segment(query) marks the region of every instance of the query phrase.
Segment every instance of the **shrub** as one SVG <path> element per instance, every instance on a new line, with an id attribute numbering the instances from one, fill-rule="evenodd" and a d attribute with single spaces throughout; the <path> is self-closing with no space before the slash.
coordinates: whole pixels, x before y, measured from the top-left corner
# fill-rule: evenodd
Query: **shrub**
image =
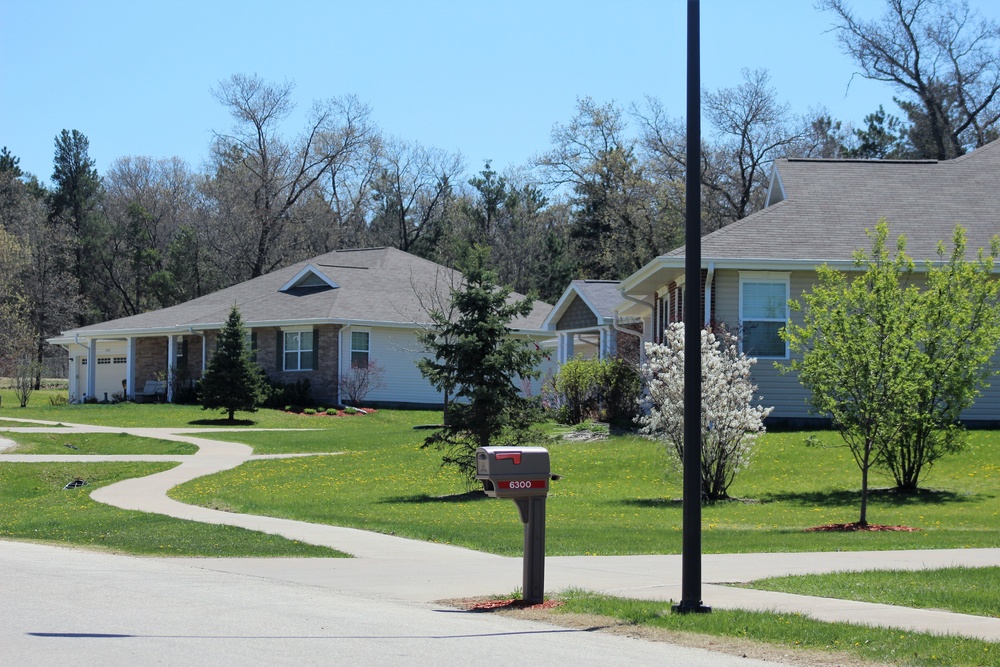
<path id="1" fill-rule="evenodd" d="M 573 359 L 564 364 L 560 369 L 556 382 L 557 389 L 563 398 L 565 409 L 559 412 L 565 423 L 574 424 L 599 419 L 601 398 L 601 361 L 594 359 Z"/>
<path id="2" fill-rule="evenodd" d="M 307 408 L 303 410 L 303 414 L 308 415 L 315 415 L 317 414 L 317 410 L 312 408 Z"/>
<path id="3" fill-rule="evenodd" d="M 283 406 L 287 412 L 292 406 L 308 405 L 313 403 L 311 391 L 311 384 L 308 378 L 300 378 L 294 382 L 284 383 L 279 381 L 269 380 L 268 396 L 264 403 L 265 407 L 278 409 Z"/>
<path id="4" fill-rule="evenodd" d="M 335 408 L 330 408 L 326 410 L 326 414 L 331 416 L 335 416 L 338 415 L 338 410 Z"/>
<path id="5" fill-rule="evenodd" d="M 637 402 L 641 389 L 640 377 L 634 367 L 622 358 L 615 357 L 608 359 L 574 359 L 563 365 L 554 381 L 559 396 L 556 417 L 561 423 L 576 424 L 587 421 L 601 420 L 620 425 L 627 425 L 632 423 L 637 411 Z"/>
<path id="6" fill-rule="evenodd" d="M 352 404 L 357 405 L 363 402 L 369 392 L 376 391 L 385 387 L 383 379 L 385 369 L 377 364 L 374 359 L 370 359 L 367 363 L 363 362 L 352 363 L 349 371 L 340 375 L 339 382 L 339 389 L 342 402 L 346 396 L 346 400 Z"/>

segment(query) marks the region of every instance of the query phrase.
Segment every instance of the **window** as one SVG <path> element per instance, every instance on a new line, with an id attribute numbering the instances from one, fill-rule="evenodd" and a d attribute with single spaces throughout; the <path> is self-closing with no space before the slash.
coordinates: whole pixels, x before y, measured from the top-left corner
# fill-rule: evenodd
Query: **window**
<path id="1" fill-rule="evenodd" d="M 127 357 L 113 357 L 113 364 L 123 364 L 127 363 Z"/>
<path id="2" fill-rule="evenodd" d="M 97 364 L 100 365 L 109 365 L 113 362 L 111 357 L 98 357 L 97 360 Z"/>
<path id="3" fill-rule="evenodd" d="M 363 331 L 351 331 L 351 366 L 358 366 L 367 367 L 369 362 L 370 344 L 370 336 L 369 332 Z"/>
<path id="4" fill-rule="evenodd" d="M 314 333 L 310 331 L 287 331 L 283 333 L 284 343 L 284 371 L 314 370 Z"/>
<path id="5" fill-rule="evenodd" d="M 257 339 L 257 331 L 244 331 L 244 341 L 245 349 L 249 351 L 250 361 L 256 363 L 257 359 L 258 344 Z"/>
<path id="6" fill-rule="evenodd" d="M 787 358 L 787 346 L 778 333 L 788 323 L 789 273 L 759 272 L 740 272 L 740 310 L 742 351 L 750 356 Z"/>

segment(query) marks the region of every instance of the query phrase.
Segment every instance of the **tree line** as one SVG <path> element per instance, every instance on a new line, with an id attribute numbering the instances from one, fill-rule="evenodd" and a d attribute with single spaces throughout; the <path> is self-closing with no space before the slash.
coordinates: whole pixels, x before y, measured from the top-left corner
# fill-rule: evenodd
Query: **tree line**
<path id="1" fill-rule="evenodd" d="M 46 339 L 66 329 L 177 304 L 324 252 L 344 248 L 391 246 L 455 267 L 474 245 L 490 247 L 491 271 L 516 291 L 554 301 L 572 278 L 620 279 L 683 242 L 686 135 L 684 119 L 671 115 L 667 103 L 652 97 L 627 105 L 580 98 L 573 118 L 552 128 L 551 143 L 527 163 L 496 170 L 488 160 L 470 170 L 462 156 L 383 133 L 371 120 L 370 108 L 352 96 L 313 102 L 303 128 L 291 135 L 285 125 L 295 105 L 293 84 L 268 82 L 256 75 L 236 74 L 220 82 L 211 94 L 231 113 L 232 125 L 214 132 L 206 165 L 198 170 L 176 157 L 123 156 L 98 174 L 85 133 L 64 129 L 56 138 L 50 186 L 20 169 L 18 157 L 3 149 L 0 157 L 0 358 L 46 359 Z M 778 157 L 948 158 L 963 154 L 999 136 L 1000 28 L 970 11 L 964 2 L 886 0 L 882 18 L 862 22 L 842 0 L 824 0 L 817 5 L 835 19 L 837 40 L 867 78 L 887 82 L 902 116 L 875 109 L 858 127 L 833 118 L 821 107 L 796 116 L 773 87 L 766 70 L 744 71 L 739 85 L 703 93 L 706 124 L 701 163 L 703 228 L 707 234 L 760 209 L 771 162 Z"/>

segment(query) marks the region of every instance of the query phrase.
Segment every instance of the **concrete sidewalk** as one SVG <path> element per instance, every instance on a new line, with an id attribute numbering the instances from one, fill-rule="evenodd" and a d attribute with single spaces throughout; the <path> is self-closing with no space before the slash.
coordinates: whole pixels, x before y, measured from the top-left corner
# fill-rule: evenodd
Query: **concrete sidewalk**
<path id="1" fill-rule="evenodd" d="M 183 462 L 171 470 L 97 489 L 91 495 L 95 500 L 122 508 L 158 513 L 183 519 L 243 527 L 348 552 L 354 559 L 169 559 L 192 567 L 310 585 L 390 599 L 426 602 L 438 599 L 509 593 L 521 585 L 522 559 L 498 556 L 449 545 L 430 543 L 360 530 L 267 517 L 237 514 L 183 504 L 166 497 L 167 490 L 178 484 L 259 458 L 245 445 L 214 440 L 196 435 L 213 429 L 178 429 L 118 428 L 65 425 L 59 431 L 124 432 L 145 437 L 183 441 L 198 445 L 198 453 L 185 457 L 162 457 Z M 808 614 L 816 619 L 966 636 L 1000 642 L 1000 619 L 736 588 L 722 585 L 781 575 L 880 569 L 933 569 L 952 566 L 1000 566 L 1000 549 L 952 550 L 737 554 L 703 556 L 703 603 L 719 609 L 755 609 Z M 628 597 L 668 601 L 680 599 L 681 560 L 679 555 L 603 557 L 551 557 L 546 559 L 546 590 L 555 591 L 573 587 Z M 0 461 L 51 460 L 141 460 L 137 457 L 32 456 L 0 454 Z"/>

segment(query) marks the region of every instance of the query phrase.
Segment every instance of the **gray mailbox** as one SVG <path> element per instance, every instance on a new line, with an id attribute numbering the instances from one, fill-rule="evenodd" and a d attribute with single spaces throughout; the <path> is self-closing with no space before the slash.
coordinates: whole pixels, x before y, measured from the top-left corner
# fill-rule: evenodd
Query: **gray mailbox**
<path id="1" fill-rule="evenodd" d="M 504 498 L 535 497 L 547 496 L 551 474 L 548 451 L 540 447 L 480 447 L 476 453 L 477 478 L 483 482 L 485 492 L 489 497 Z"/>
<path id="2" fill-rule="evenodd" d="M 491 497 L 512 499 L 517 505 L 524 528 L 523 597 L 526 602 L 536 604 L 544 601 L 545 512 L 550 480 L 559 479 L 550 471 L 549 452 L 542 447 L 479 447 L 476 453 L 476 478 L 483 482 L 484 492 Z"/>

